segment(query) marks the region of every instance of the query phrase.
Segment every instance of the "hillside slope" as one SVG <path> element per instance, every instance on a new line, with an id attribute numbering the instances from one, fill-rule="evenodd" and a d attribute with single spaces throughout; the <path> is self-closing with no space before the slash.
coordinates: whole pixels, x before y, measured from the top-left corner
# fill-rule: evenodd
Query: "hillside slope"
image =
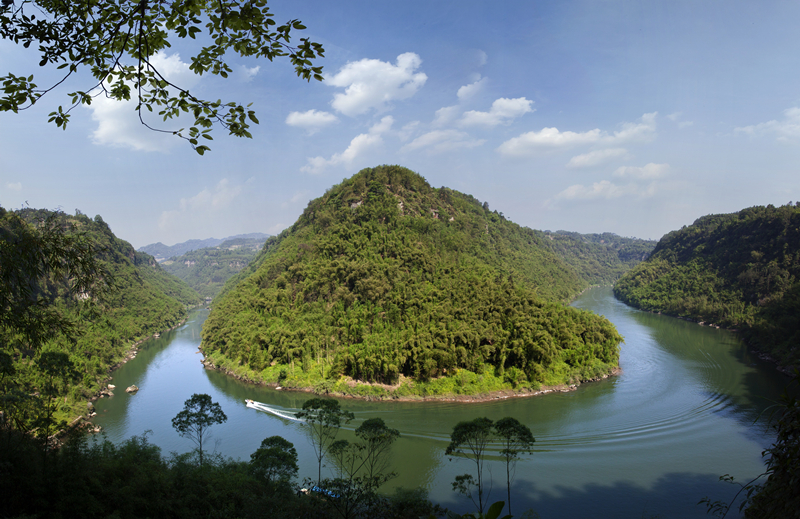
<path id="1" fill-rule="evenodd" d="M 2 245 L 12 251 L 23 227 L 28 226 L 34 232 L 38 222 L 48 218 L 57 218 L 67 234 L 80 234 L 96 253 L 96 257 L 104 272 L 103 277 L 95 281 L 105 286 L 93 304 L 87 304 L 86 298 L 67 290 L 67 280 L 43 276 L 39 279 L 24 280 L 32 289 L 31 296 L 35 304 L 59 317 L 59 328 L 47 336 L 52 338 L 42 343 L 32 343 L 25 335 L 9 329 L 0 329 L 0 352 L 13 362 L 12 375 L 0 380 L 0 389 L 4 395 L 34 392 L 43 382 L 37 362 L 42 351 L 66 353 L 79 377 L 71 383 L 60 388 L 59 394 L 66 398 L 58 405 L 63 416 L 79 414 L 78 404 L 96 392 L 106 379 L 109 369 L 126 355 L 134 342 L 174 326 L 186 317 L 186 306 L 200 303 L 199 295 L 184 283 L 161 269 L 153 257 L 136 251 L 129 243 L 116 237 L 99 215 L 92 219 L 80 213 L 74 216 L 48 211 L 27 209 L 4 215 Z M 26 421 L 35 415 L 35 407 L 32 401 L 16 409 Z"/>
<path id="2" fill-rule="evenodd" d="M 234 243 L 238 241 L 242 242 L 259 241 L 262 243 L 271 235 L 260 233 L 247 233 L 228 237 L 220 239 L 215 238 L 201 239 L 193 239 L 170 246 L 164 244 L 159 242 L 140 247 L 137 251 L 146 253 L 153 256 L 158 262 L 162 262 L 171 258 L 180 256 L 192 251 L 207 248 L 214 248 L 220 246 L 225 242 L 230 242 Z"/>
<path id="3" fill-rule="evenodd" d="M 775 356 L 783 365 L 797 364 L 800 358 L 800 264 L 800 205 L 752 207 L 733 214 L 711 215 L 700 218 L 690 226 L 671 232 L 663 237 L 649 259 L 628 272 L 615 286 L 615 295 L 627 303 L 640 308 L 741 329 L 749 343 Z"/>
<path id="4" fill-rule="evenodd" d="M 393 383 L 408 378 L 420 383 L 462 371 L 494 377 L 514 387 L 582 380 L 609 372 L 617 365 L 620 336 L 606 319 L 562 304 L 588 284 L 542 243 L 543 237 L 488 210 L 472 197 L 446 188 L 434 189 L 418 174 L 394 165 L 362 170 L 311 202 L 293 227 L 267 242 L 264 253 L 225 288 L 204 325 L 202 347 L 211 363 L 233 369 L 244 366 L 250 377 L 290 385 L 320 384 L 326 388 L 344 376 L 363 381 Z"/>

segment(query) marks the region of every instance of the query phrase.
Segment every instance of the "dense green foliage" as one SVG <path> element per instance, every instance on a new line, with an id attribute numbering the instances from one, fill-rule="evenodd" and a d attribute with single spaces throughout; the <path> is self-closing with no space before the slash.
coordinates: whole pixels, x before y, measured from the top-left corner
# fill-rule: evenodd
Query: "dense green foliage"
<path id="1" fill-rule="evenodd" d="M 365 381 L 395 383 L 405 376 L 420 382 L 465 371 L 499 377 L 510 387 L 585 379 L 608 371 L 617 364 L 620 336 L 606 319 L 562 304 L 589 284 L 545 245 L 542 235 L 512 223 L 472 197 L 446 188 L 432 189 L 422 177 L 396 165 L 364 170 L 311 202 L 294 226 L 266 242 L 265 252 L 228 284 L 204 325 L 202 348 L 218 364 L 225 360 L 247 366 L 264 380 L 278 381 L 280 366 L 288 366 L 280 382 L 291 385 L 296 366 L 303 374 L 314 373 L 334 382 L 342 375 Z"/>
<path id="2" fill-rule="evenodd" d="M 89 245 L 86 250 L 98 267 L 93 286 L 77 291 L 71 288 L 71 273 L 54 276 L 53 272 L 41 269 L 33 275 L 26 275 L 23 281 L 31 287 L 28 296 L 36 301 L 36 307 L 54 317 L 47 334 L 28 334 L 25 328 L 3 326 L 0 330 L 0 353 L 9 361 L 0 378 L 0 394 L 4 417 L 14 420 L 18 428 L 35 427 L 56 396 L 61 397 L 55 413 L 60 418 L 81 414 L 78 404 L 95 393 L 106 379 L 109 368 L 125 356 L 134 342 L 175 325 L 185 317 L 187 305 L 199 303 L 199 296 L 184 283 L 163 271 L 149 255 L 136 252 L 130 244 L 115 237 L 99 215 L 93 220 L 79 213 L 75 216 L 29 209 L 3 215 L 2 247 L 16 252 L 23 235 L 41 233 L 42 221 L 55 220 L 63 237 L 77 236 Z M 47 384 L 45 356 L 52 353 L 62 354 L 70 368 L 58 376 L 57 390 L 49 395 L 42 395 L 41 388 Z M 3 308 L 3 321 L 10 315 L 18 321 L 21 317 L 15 310 L 22 295 L 14 293 L 11 310 Z M 4 275 L 12 270 L 22 272 L 18 266 L 4 263 Z M 47 402 L 31 397 L 38 392 Z"/>
<path id="3" fill-rule="evenodd" d="M 649 258 L 626 274 L 615 286 L 615 295 L 626 303 L 644 309 L 742 329 L 748 342 L 771 354 L 786 365 L 800 362 L 800 272 L 800 204 L 777 207 L 772 206 L 748 208 L 737 213 L 702 217 L 689 226 L 665 235 Z"/>
<path id="4" fill-rule="evenodd" d="M 297 493 L 291 482 L 281 478 L 266 479 L 259 470 L 260 456 L 248 463 L 214 456 L 200 464 L 195 453 L 163 457 L 159 447 L 149 443 L 146 436 L 132 438 L 118 445 L 105 441 L 89 441 L 85 438 L 75 438 L 56 452 L 46 455 L 37 442 L 17 432 L 0 429 L 0 486 L 3 490 L 3 498 L 0 502 L 0 517 L 65 517 L 138 519 L 147 517 L 156 518 L 310 518 L 329 519 L 343 516 L 328 499 Z M 439 509 L 429 502 L 423 490 L 410 491 L 398 489 L 392 496 L 373 496 L 364 518 L 406 519 L 426 517 Z"/>
<path id="5" fill-rule="evenodd" d="M 656 245 L 656 241 L 621 237 L 613 233 L 591 234 L 582 234 L 565 231 L 558 231 L 554 233 L 544 232 L 546 238 L 543 242 L 566 263 L 572 267 L 579 275 L 583 279 L 594 285 L 605 285 L 612 284 L 626 272 L 639 263 L 647 258 Z"/>
<path id="6" fill-rule="evenodd" d="M 266 238 L 235 238 L 225 241 L 217 246 L 203 248 L 190 251 L 176 257 L 172 257 L 161 263 L 162 268 L 169 273 L 184 281 L 204 298 L 213 298 L 220 292 L 227 281 L 245 267 L 255 258 L 265 242 Z"/>

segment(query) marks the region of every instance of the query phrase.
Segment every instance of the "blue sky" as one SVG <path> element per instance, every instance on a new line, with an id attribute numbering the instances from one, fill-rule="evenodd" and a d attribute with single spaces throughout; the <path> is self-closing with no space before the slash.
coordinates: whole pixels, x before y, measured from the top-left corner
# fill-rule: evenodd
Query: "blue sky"
<path id="1" fill-rule="evenodd" d="M 89 86 L 85 75 L 43 98 L 35 107 L 21 114 L 0 113 L 0 204 L 7 208 L 42 207 L 102 216 L 116 234 L 137 247 L 158 241 L 166 243 L 251 232 L 276 233 L 292 224 L 310 200 L 365 167 L 397 163 L 422 174 L 434 187 L 445 186 L 473 195 L 518 224 L 538 229 L 604 232 L 655 239 L 706 214 L 736 211 L 753 205 L 782 204 L 800 199 L 800 2 L 787 2 L 459 1 L 356 2 L 282 1 L 270 3 L 278 22 L 297 17 L 308 27 L 304 35 L 325 45 L 324 82 L 307 83 L 297 78 L 289 63 L 230 59 L 235 72 L 229 79 L 192 77 L 186 66 L 193 49 L 180 41 L 159 59 L 172 78 L 208 97 L 252 102 L 261 124 L 252 129 L 253 139 L 236 139 L 216 130 L 211 151 L 201 158 L 180 140 L 151 133 L 138 126 L 132 107 L 102 101 L 76 111 L 66 132 L 47 124 L 47 113 L 68 102 L 65 93 Z M 45 85 L 55 72 L 38 66 L 35 54 L 2 41 L 0 45 L 0 74 L 36 74 L 36 82 Z"/>

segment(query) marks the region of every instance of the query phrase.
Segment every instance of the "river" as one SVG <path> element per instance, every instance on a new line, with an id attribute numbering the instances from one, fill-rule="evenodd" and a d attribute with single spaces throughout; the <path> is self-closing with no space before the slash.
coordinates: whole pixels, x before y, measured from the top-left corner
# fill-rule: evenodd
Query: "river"
<path id="1" fill-rule="evenodd" d="M 386 488 L 427 486 L 431 499 L 459 512 L 470 511 L 470 502 L 450 489 L 455 476 L 472 470 L 471 462 L 443 455 L 455 423 L 484 415 L 494 420 L 511 415 L 530 427 L 536 439 L 534 453 L 519 461 L 511 493 L 514 516 L 531 507 L 544 519 L 583 517 L 647 518 L 709 517 L 697 502 L 705 496 L 728 500 L 737 488 L 718 481 L 719 475 L 730 474 L 744 482 L 763 471 L 762 450 L 774 440 L 761 413 L 777 399 L 788 380 L 748 351 L 735 334 L 633 309 L 614 299 L 610 287 L 588 290 L 572 305 L 607 316 L 625 338 L 620 354 L 621 376 L 586 384 L 571 392 L 470 404 L 447 402 L 370 402 L 342 399 L 341 406 L 355 413 L 356 419 L 341 435 L 346 439 L 364 418 L 379 417 L 402 434 L 393 449 L 393 469 L 400 474 Z M 190 451 L 193 445 L 174 431 L 170 422 L 193 393 L 207 393 L 221 405 L 229 420 L 212 428 L 212 447 L 223 455 L 246 460 L 267 436 L 280 435 L 293 442 L 300 456 L 300 478 L 317 476 L 316 461 L 302 425 L 245 407 L 245 398 L 281 408 L 297 410 L 310 395 L 248 385 L 220 373 L 204 369 L 199 351 L 200 331 L 208 310 L 193 311 L 186 325 L 142 345 L 138 356 L 114 372 L 115 396 L 96 401 L 97 416 L 94 422 L 102 427 L 106 438 L 116 443 L 149 430 L 149 439 L 166 453 Z M 505 499 L 505 468 L 496 457 L 488 464 L 493 476 L 492 501 Z M 135 383 L 141 390 L 128 396 L 123 389 Z"/>

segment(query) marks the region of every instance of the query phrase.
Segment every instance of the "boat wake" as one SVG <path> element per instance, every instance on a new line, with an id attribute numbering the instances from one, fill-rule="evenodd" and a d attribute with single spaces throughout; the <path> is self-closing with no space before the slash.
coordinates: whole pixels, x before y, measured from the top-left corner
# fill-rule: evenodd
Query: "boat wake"
<path id="1" fill-rule="evenodd" d="M 248 408 L 256 409 L 256 410 L 272 414 L 281 418 L 288 420 L 300 422 L 306 421 L 296 417 L 296 412 L 281 410 L 274 408 L 262 403 L 247 399 L 245 401 Z"/>

